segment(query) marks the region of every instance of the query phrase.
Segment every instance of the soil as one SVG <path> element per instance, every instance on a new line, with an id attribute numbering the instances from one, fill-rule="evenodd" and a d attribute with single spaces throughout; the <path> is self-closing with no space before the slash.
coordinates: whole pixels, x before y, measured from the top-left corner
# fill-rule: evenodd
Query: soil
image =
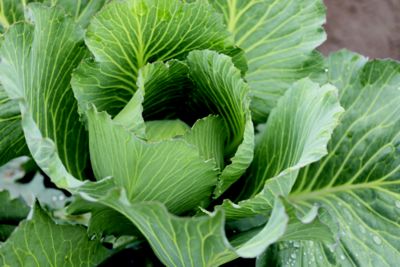
<path id="1" fill-rule="evenodd" d="M 371 58 L 390 58 L 400 59 L 400 0 L 325 0 L 328 12 L 326 30 L 328 35 L 328 39 L 326 43 L 319 48 L 324 54 L 344 48 L 360 53 Z"/>

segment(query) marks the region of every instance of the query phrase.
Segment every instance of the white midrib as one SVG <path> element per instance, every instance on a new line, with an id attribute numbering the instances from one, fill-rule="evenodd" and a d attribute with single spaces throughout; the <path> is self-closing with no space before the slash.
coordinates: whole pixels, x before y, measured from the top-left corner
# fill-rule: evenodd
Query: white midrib
<path id="1" fill-rule="evenodd" d="M 385 181 L 387 182 L 379 181 L 375 181 L 373 182 L 357 184 L 345 184 L 333 187 L 326 187 L 319 190 L 313 191 L 302 191 L 291 193 L 288 198 L 294 202 L 302 202 L 313 199 L 323 198 L 333 194 L 344 192 L 351 192 L 356 190 L 367 189 L 386 190 L 382 187 L 390 185 L 399 184 L 400 187 L 400 181 Z"/>
<path id="2" fill-rule="evenodd" d="M 237 14 L 236 5 L 237 5 L 236 0 L 232 0 L 228 2 L 229 15 L 228 20 L 228 30 L 232 33 L 234 33 L 236 28 L 237 19 L 236 12 Z"/>

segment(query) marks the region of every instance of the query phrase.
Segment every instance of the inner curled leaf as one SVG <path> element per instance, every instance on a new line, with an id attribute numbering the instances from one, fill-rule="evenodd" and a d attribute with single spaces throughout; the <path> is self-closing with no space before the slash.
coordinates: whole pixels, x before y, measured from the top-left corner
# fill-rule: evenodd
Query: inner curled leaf
<path id="1" fill-rule="evenodd" d="M 96 15 L 89 26 L 85 41 L 94 58 L 83 62 L 73 74 L 72 85 L 81 111 L 87 119 L 89 127 L 91 161 L 97 180 L 112 176 L 118 185 L 127 189 L 130 201 L 157 200 L 167 204 L 168 208 L 179 213 L 207 202 L 215 188 L 217 197 L 242 175 L 252 160 L 254 131 L 249 109 L 250 103 L 248 87 L 241 77 L 242 71 L 235 68 L 234 62 L 242 62 L 236 58 L 240 51 L 233 46 L 233 38 L 223 25 L 222 18 L 206 1 L 189 2 L 159 0 L 154 1 L 136 1 L 112 2 Z M 142 157 L 142 153 L 146 154 L 149 148 L 149 157 Z M 175 188 L 170 192 L 166 192 L 169 187 Z M 99 113 L 106 110 L 110 115 Z M 191 153 L 196 155 L 196 159 L 190 157 Z M 221 53 L 232 55 L 233 59 Z M 177 131 L 177 125 L 182 128 Z"/>

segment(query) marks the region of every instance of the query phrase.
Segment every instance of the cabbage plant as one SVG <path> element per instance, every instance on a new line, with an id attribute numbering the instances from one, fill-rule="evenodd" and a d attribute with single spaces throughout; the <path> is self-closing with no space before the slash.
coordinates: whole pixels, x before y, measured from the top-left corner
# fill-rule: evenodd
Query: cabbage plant
<path id="1" fill-rule="evenodd" d="M 128 263 L 141 266 L 395 266 L 400 260 L 400 117 L 400 63 L 390 60 L 372 60 L 345 50 L 324 57 L 315 50 L 324 40 L 325 9 L 322 0 L 81 0 L 26 1 L 2 0 L 0 4 L 1 41 L 0 46 L 0 164 L 0 198 L 3 204 L 0 210 L 0 261 L 2 266 L 115 266 Z M 36 173 L 37 177 L 29 180 L 28 173 Z"/>

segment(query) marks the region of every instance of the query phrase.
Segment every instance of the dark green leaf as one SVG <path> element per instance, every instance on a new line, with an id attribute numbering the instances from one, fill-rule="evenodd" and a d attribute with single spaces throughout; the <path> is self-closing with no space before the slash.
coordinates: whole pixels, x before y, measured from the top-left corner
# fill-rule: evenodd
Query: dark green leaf
<path id="1" fill-rule="evenodd" d="M 27 146 L 25 142 L 24 135 L 22 130 L 21 123 L 20 113 L 17 101 L 9 99 L 1 85 L 0 86 L 0 167 L 12 159 L 20 156 L 27 155 L 29 152 Z"/>
<path id="2" fill-rule="evenodd" d="M 0 191 L 0 204 L 1 202 L 0 211 L 0 243 L 6 240 L 21 220 L 25 219 L 28 214 L 30 209 L 22 199 L 18 198 L 12 199 L 10 196 L 9 192 L 5 191 Z"/>
<path id="3" fill-rule="evenodd" d="M 98 241 L 89 241 L 85 229 L 79 226 L 65 225 L 57 225 L 37 204 L 33 208 L 31 218 L 21 223 L 17 229 L 4 244 L 0 245 L 0 262 L 2 266 L 16 267 L 35 266 L 94 266 L 102 261 L 110 255 L 110 252 L 103 247 Z"/>
<path id="4" fill-rule="evenodd" d="M 66 170 L 76 177 L 82 178 L 88 157 L 86 150 L 87 144 L 85 131 L 79 120 L 76 102 L 69 84 L 71 72 L 80 61 L 86 52 L 83 43 L 83 29 L 78 26 L 58 8 L 50 8 L 40 4 L 30 4 L 28 8 L 34 24 L 20 23 L 12 26 L 6 34 L 0 52 L 1 60 L 0 69 L 1 67 L 0 79 L 6 91 L 11 98 L 19 100 L 26 140 L 33 157 L 40 167 L 60 186 L 65 186 L 66 171 L 59 171 L 64 168 L 54 168 L 54 164 L 65 165 Z"/>

